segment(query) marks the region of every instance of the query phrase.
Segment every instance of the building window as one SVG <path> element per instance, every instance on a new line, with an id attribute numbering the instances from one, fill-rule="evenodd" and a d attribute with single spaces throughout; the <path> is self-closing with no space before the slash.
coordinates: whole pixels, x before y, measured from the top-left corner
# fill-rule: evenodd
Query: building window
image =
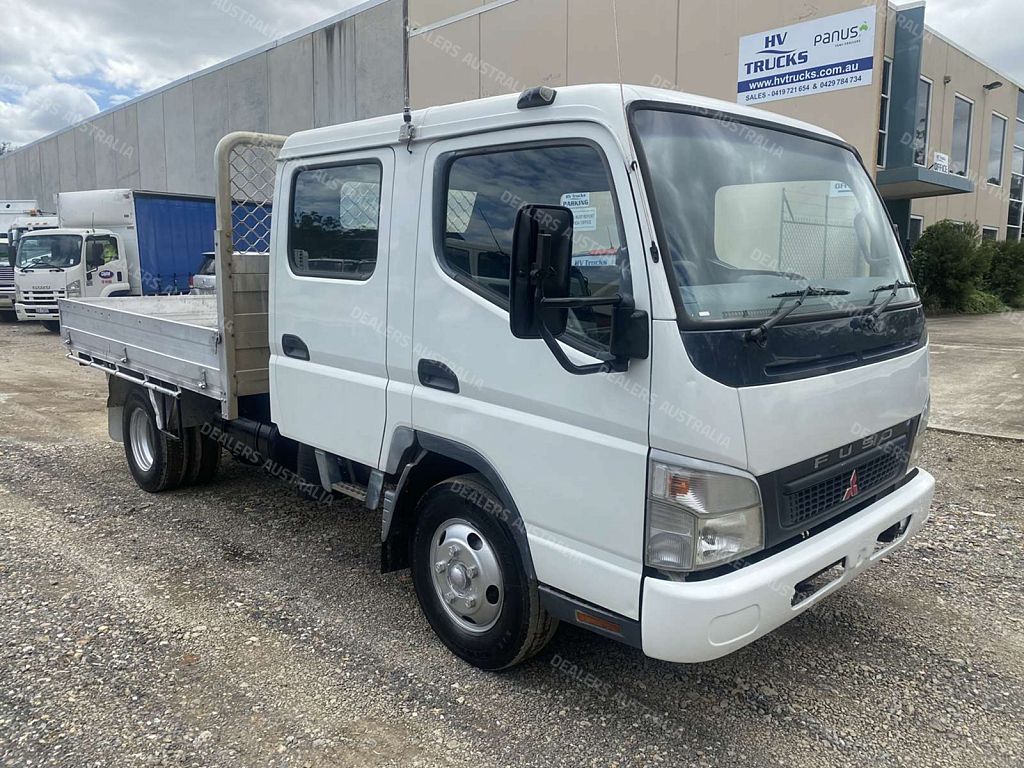
<path id="1" fill-rule="evenodd" d="M 973 102 L 957 94 L 954 98 L 954 106 L 951 163 L 950 171 L 956 175 L 966 176 L 968 172 L 972 133 Z"/>
<path id="2" fill-rule="evenodd" d="M 1014 145 L 1011 163 L 1011 177 L 1008 214 L 1007 240 L 1015 242 L 1021 240 L 1022 224 L 1022 213 L 1024 213 L 1024 91 L 1019 91 L 1018 98 L 1017 117 L 1015 122 Z"/>
<path id="3" fill-rule="evenodd" d="M 949 221 L 953 226 L 953 227 L 959 231 L 964 231 L 965 225 L 964 221 L 950 220 Z"/>
<path id="4" fill-rule="evenodd" d="M 911 216 L 908 235 L 908 242 L 911 249 L 913 248 L 921 237 L 923 229 L 923 217 L 919 216 Z"/>
<path id="5" fill-rule="evenodd" d="M 887 158 L 887 145 L 890 115 L 891 79 L 891 73 L 892 61 L 886 57 L 883 64 L 882 87 L 879 120 L 879 131 L 876 163 L 878 167 L 885 167 Z"/>
<path id="6" fill-rule="evenodd" d="M 447 270 L 463 283 L 500 306 L 507 306 L 511 273 L 512 236 L 519 209 L 524 204 L 562 205 L 571 208 L 575 216 L 571 284 L 572 297 L 603 296 L 631 293 L 627 252 L 611 178 L 601 151 L 587 143 L 558 146 L 526 146 L 457 156 L 448 164 L 443 218 L 439 215 L 443 250 L 439 255 Z M 587 346 L 607 349 L 611 342 L 612 308 L 596 307 L 570 311 L 569 334 Z"/>
<path id="7" fill-rule="evenodd" d="M 379 163 L 370 161 L 358 164 L 302 170 L 295 177 L 289 238 L 289 260 L 293 273 L 299 276 L 343 279 L 365 281 L 373 275 L 377 260 L 382 169 Z"/>
<path id="8" fill-rule="evenodd" d="M 998 239 L 998 229 L 993 227 L 982 227 L 982 240 L 990 241 L 994 241 Z"/>
<path id="9" fill-rule="evenodd" d="M 994 112 L 992 116 L 988 165 L 988 185 L 1001 186 L 1002 180 L 1004 152 L 1008 119 Z"/>
<path id="10" fill-rule="evenodd" d="M 915 123 L 914 148 L 914 161 L 916 165 L 927 166 L 928 153 L 927 148 L 929 139 L 932 85 L 929 79 L 921 77 L 918 86 Z"/>

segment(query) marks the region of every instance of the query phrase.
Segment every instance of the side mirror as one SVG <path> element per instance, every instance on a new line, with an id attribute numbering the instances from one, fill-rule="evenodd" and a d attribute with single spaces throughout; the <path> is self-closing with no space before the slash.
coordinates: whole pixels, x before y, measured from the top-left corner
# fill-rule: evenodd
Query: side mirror
<path id="1" fill-rule="evenodd" d="M 526 205 L 518 213 L 514 230 L 510 288 L 510 324 L 513 335 L 521 339 L 542 339 L 544 327 L 554 338 L 562 335 L 566 330 L 568 319 L 568 309 L 541 309 L 542 299 L 567 299 L 570 294 L 570 277 L 573 245 L 574 219 L 570 209 L 556 206 Z"/>
<path id="2" fill-rule="evenodd" d="M 543 339 L 558 363 L 569 373 L 579 375 L 627 371 L 630 359 L 647 359 L 649 352 L 649 319 L 645 312 L 636 310 L 631 298 L 616 295 L 612 297 L 571 297 L 571 290 L 574 220 L 572 210 L 558 206 L 528 205 L 519 210 L 514 231 L 510 287 L 510 325 L 513 335 L 522 339 Z M 597 355 L 602 362 L 589 365 L 575 365 L 556 340 L 566 332 L 569 310 L 612 306 L 612 335 L 609 354 Z"/>
<path id="3" fill-rule="evenodd" d="M 12 245 L 7 245 L 7 259 L 10 267 L 14 268 L 16 264 L 16 260 L 17 252 L 16 246 Z"/>

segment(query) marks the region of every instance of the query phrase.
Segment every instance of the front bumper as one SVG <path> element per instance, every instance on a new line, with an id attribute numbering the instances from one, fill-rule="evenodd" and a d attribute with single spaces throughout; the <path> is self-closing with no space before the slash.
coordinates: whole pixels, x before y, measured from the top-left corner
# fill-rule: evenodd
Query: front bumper
<path id="1" fill-rule="evenodd" d="M 23 322 L 28 321 L 55 320 L 59 320 L 59 310 L 57 304 L 49 305 L 35 305 L 27 306 L 18 302 L 15 307 L 18 320 Z"/>
<path id="2" fill-rule="evenodd" d="M 15 305 L 14 299 L 15 295 L 13 292 L 8 293 L 0 291 L 0 310 L 13 310 Z"/>
<path id="3" fill-rule="evenodd" d="M 824 531 L 769 558 L 726 575 L 701 582 L 676 582 L 647 577 L 643 586 L 642 644 L 645 655 L 672 662 L 691 663 L 707 661 L 729 654 L 772 631 L 843 586 L 901 546 L 921 529 L 929 517 L 935 479 L 921 469 L 912 480 L 867 508 Z M 811 595 L 793 606 L 797 585 L 839 561 L 844 564 L 840 575 Z M 909 526 L 894 542 L 878 545 L 879 534 L 909 518 Z"/>

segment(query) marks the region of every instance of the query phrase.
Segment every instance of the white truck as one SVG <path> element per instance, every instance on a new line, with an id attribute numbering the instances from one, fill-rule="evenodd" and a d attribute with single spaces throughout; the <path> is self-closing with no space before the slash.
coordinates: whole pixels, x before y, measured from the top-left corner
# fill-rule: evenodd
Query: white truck
<path id="1" fill-rule="evenodd" d="M 1 200 L 0 205 L 0 319 L 5 320 L 14 319 L 14 307 L 15 289 L 13 265 L 8 257 L 10 247 L 9 230 L 19 218 L 31 216 L 37 212 L 38 205 L 36 200 Z"/>
<path id="2" fill-rule="evenodd" d="M 41 321 L 49 330 L 59 331 L 58 302 L 60 298 L 175 294 L 189 291 L 189 280 L 202 263 L 202 254 L 213 247 L 214 202 L 209 198 L 122 189 L 61 193 L 57 196 L 59 228 L 24 233 L 17 242 L 15 272 L 17 317 L 21 321 Z"/>
<path id="3" fill-rule="evenodd" d="M 214 476 L 223 445 L 296 470 L 305 494 L 346 494 L 381 515 L 382 570 L 410 569 L 423 612 L 442 641 L 459 657 L 483 669 L 506 669 L 540 650 L 563 620 L 673 662 L 700 662 L 725 655 L 772 631 L 873 567 L 921 529 L 929 515 L 934 480 L 916 464 L 929 404 L 927 335 L 922 307 L 883 203 L 855 150 L 835 135 L 788 118 L 676 92 L 614 85 L 592 85 L 503 96 L 277 137 L 249 134 L 227 136 L 218 147 L 217 296 L 65 300 L 61 304 L 69 358 L 109 375 L 109 434 L 123 443 L 129 469 L 141 488 L 155 493 Z M 275 213 L 261 258 L 238 208 L 258 209 L 272 199 Z"/>

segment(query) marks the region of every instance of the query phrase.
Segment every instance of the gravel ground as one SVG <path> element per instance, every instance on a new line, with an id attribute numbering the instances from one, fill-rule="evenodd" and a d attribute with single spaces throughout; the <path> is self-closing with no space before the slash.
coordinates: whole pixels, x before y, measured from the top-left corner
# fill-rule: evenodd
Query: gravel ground
<path id="1" fill-rule="evenodd" d="M 932 432 L 923 462 L 939 478 L 934 517 L 920 538 L 846 589 L 754 645 L 717 662 L 696 666 L 668 665 L 577 629 L 563 627 L 547 651 L 532 663 L 503 675 L 483 674 L 454 659 L 433 636 L 419 612 L 407 574 L 378 574 L 378 518 L 340 501 L 330 507 L 302 504 L 288 488 L 255 470 L 229 461 L 218 484 L 154 498 L 134 487 L 120 447 L 106 439 L 103 378 L 63 362 L 58 339 L 31 326 L 0 325 L 0 766 L 463 766 L 877 766 L 1024 765 L 1024 618 L 1022 591 L 1024 525 L 1023 443 Z"/>

